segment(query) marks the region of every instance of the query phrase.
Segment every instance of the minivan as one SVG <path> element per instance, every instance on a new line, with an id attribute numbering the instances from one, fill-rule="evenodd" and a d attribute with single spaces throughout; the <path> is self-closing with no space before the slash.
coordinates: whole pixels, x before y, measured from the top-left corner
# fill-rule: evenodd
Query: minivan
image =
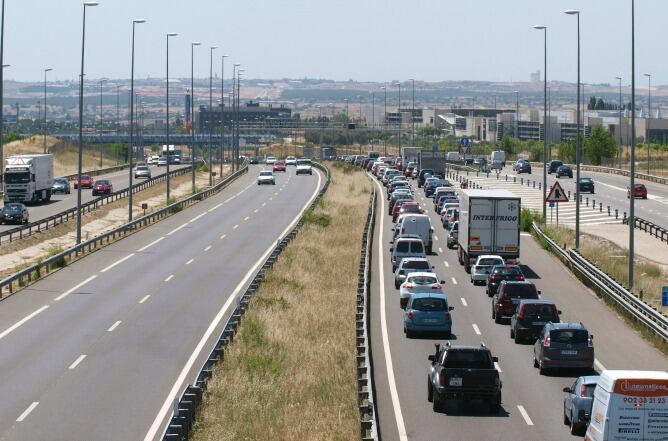
<path id="1" fill-rule="evenodd" d="M 431 225 L 429 216 L 425 214 L 408 214 L 410 215 L 403 216 L 400 223 L 399 222 L 395 228 L 395 235 L 400 235 L 411 234 L 419 236 L 423 243 L 426 244 L 426 253 L 432 253 L 433 243 L 433 238 L 432 238 L 434 230 Z"/>
<path id="2" fill-rule="evenodd" d="M 394 243 L 393 247 L 390 248 L 391 256 L 392 272 L 395 272 L 398 265 L 402 258 L 411 257 L 427 258 L 422 240 L 416 237 L 417 238 L 398 237 Z"/>
<path id="3" fill-rule="evenodd" d="M 563 165 L 563 162 L 559 160 L 551 160 L 549 164 L 548 174 L 550 174 L 556 172 L 559 167 Z"/>

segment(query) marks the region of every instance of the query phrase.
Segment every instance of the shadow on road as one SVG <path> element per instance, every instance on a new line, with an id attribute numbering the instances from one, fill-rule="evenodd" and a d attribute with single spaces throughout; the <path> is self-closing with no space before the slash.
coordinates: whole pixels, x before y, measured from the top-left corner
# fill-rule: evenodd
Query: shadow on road
<path id="1" fill-rule="evenodd" d="M 464 401 L 453 399 L 447 399 L 440 412 L 452 416 L 486 417 L 497 418 L 506 418 L 511 416 L 502 405 L 498 413 L 492 414 L 489 410 L 489 406 L 484 401 Z"/>
<path id="2" fill-rule="evenodd" d="M 520 267 L 526 279 L 541 279 L 541 277 L 536 273 L 527 265 L 525 265 L 521 264 Z"/>

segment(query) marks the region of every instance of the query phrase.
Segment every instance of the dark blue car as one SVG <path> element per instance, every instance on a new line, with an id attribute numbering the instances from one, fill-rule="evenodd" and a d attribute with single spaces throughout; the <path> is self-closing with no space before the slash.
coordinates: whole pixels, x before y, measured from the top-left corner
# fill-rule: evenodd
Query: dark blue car
<path id="1" fill-rule="evenodd" d="M 452 320 L 450 312 L 455 308 L 449 307 L 445 295 L 441 293 L 412 293 L 409 299 L 404 314 L 404 331 L 408 339 L 418 332 L 432 332 L 443 333 L 450 336 L 452 328 Z"/>
<path id="2" fill-rule="evenodd" d="M 426 185 L 425 186 L 425 196 L 427 197 L 431 197 L 434 193 L 435 191 L 438 187 L 447 186 L 450 184 L 448 182 L 443 180 L 438 180 L 440 181 L 434 181 L 430 182 Z"/>

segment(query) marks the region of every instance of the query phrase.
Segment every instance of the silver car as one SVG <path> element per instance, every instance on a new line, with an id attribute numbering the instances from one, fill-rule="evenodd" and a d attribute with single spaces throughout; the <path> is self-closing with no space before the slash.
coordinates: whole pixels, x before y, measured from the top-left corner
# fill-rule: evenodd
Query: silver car
<path id="1" fill-rule="evenodd" d="M 151 173 L 150 168 L 146 165 L 137 165 L 135 169 L 134 174 L 135 179 L 141 178 L 145 178 L 150 179 L 151 177 Z"/>
<path id="2" fill-rule="evenodd" d="M 273 172 L 269 170 L 262 170 L 258 176 L 257 181 L 257 185 L 261 185 L 266 184 L 275 185 L 275 178 Z"/>
<path id="3" fill-rule="evenodd" d="M 571 387 L 567 387 L 562 390 L 566 393 L 563 405 L 563 416 L 564 424 L 569 425 L 571 434 L 575 435 L 582 434 L 585 430 L 590 419 L 593 402 L 594 391 L 600 377 L 596 375 L 582 376 L 578 377 Z"/>

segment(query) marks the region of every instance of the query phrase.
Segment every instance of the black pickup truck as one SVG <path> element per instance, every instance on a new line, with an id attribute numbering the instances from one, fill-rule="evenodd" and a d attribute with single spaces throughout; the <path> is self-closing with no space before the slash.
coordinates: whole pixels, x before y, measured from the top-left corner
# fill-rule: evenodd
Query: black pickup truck
<path id="1" fill-rule="evenodd" d="M 491 351 L 485 346 L 452 345 L 448 343 L 443 346 L 436 344 L 436 353 L 427 357 L 430 362 L 427 385 L 428 393 L 428 401 L 433 403 L 433 411 L 440 412 L 446 399 L 458 399 L 467 401 L 476 400 L 482 400 L 488 404 L 490 412 L 494 414 L 499 413 L 501 402 L 501 393 L 502 383 L 494 364 L 499 359 L 492 356 Z"/>

